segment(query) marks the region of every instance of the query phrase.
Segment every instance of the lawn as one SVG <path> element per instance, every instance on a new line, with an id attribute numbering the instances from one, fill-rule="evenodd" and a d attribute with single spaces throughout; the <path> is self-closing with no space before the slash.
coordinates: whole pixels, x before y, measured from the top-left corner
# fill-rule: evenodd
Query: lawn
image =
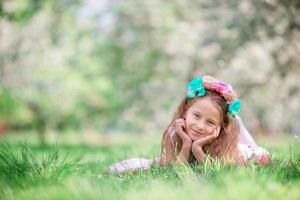
<path id="1" fill-rule="evenodd" d="M 58 136 L 52 136 L 48 138 L 49 144 L 40 146 L 34 133 L 11 134 L 0 137 L 0 199 L 20 199 L 24 200 L 43 199 L 124 199 L 179 199 L 273 199 L 300 199 L 300 140 L 293 137 L 280 137 L 269 139 L 265 138 L 258 140 L 259 144 L 269 149 L 272 155 L 272 161 L 268 166 L 263 167 L 252 164 L 244 168 L 238 168 L 234 166 L 224 166 L 217 162 L 208 163 L 190 167 L 169 165 L 163 168 L 152 167 L 150 171 L 144 172 L 140 171 L 135 174 L 128 174 L 121 176 L 111 176 L 106 173 L 107 166 L 120 160 L 132 157 L 141 157 L 150 158 L 159 154 L 160 149 L 160 136 L 145 136 L 127 135 L 101 136 L 93 134 L 62 134 Z"/>

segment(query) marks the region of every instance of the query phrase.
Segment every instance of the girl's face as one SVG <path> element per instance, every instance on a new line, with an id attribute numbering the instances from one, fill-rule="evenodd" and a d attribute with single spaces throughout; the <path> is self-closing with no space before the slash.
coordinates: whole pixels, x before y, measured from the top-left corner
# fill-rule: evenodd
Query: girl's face
<path id="1" fill-rule="evenodd" d="M 213 105 L 209 97 L 203 97 L 205 98 L 200 98 L 193 103 L 191 107 L 187 110 L 185 118 L 186 125 L 185 128 L 186 132 L 191 138 L 194 141 L 209 135 L 213 134 L 214 129 L 220 130 L 221 124 L 221 118 L 220 111 Z"/>

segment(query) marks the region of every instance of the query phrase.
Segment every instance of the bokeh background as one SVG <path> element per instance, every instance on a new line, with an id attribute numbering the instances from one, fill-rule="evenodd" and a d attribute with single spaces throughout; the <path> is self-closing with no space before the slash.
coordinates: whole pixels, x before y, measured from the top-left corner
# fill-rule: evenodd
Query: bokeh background
<path id="1" fill-rule="evenodd" d="M 40 142 L 45 144 L 49 134 L 60 135 L 66 133 L 80 135 L 106 135 L 121 134 L 160 135 L 169 122 L 176 107 L 185 94 L 185 84 L 192 76 L 210 74 L 232 85 L 242 101 L 241 117 L 252 134 L 270 136 L 289 135 L 296 139 L 300 136 L 300 1 L 294 0 L 186 0 L 164 1 L 156 0 L 146 1 L 130 0 L 126 1 L 118 0 L 0 0 L 0 135 L 17 134 L 37 134 Z"/>

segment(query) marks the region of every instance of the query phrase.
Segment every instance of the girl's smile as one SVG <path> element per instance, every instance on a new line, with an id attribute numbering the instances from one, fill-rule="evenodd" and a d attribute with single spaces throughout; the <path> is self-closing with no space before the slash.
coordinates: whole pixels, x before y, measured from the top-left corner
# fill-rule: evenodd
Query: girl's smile
<path id="1" fill-rule="evenodd" d="M 189 132 L 188 131 L 188 135 L 192 138 L 193 141 L 197 139 L 198 138 L 205 136 L 205 134 L 201 133 L 200 133 L 196 131 L 191 128 Z"/>
<path id="2" fill-rule="evenodd" d="M 200 99 L 199 99 L 187 110 L 186 115 L 186 131 L 193 141 L 204 137 L 213 134 L 215 128 L 221 125 L 221 118 L 220 113 L 216 106 L 211 102 L 210 98 L 202 98 Z"/>
<path id="3" fill-rule="evenodd" d="M 200 135 L 204 135 L 204 134 L 200 132 L 193 129 L 193 128 L 189 129 L 192 130 L 190 131 L 196 135 L 196 136 Z"/>

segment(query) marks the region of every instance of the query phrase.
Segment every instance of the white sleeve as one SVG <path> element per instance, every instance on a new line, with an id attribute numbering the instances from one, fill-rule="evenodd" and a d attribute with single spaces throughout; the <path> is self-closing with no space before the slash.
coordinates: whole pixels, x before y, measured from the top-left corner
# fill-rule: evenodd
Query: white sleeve
<path id="1" fill-rule="evenodd" d="M 242 155 L 245 161 L 255 161 L 258 163 L 263 164 L 267 164 L 264 162 L 268 162 L 270 155 L 270 153 L 265 149 L 261 147 L 257 146 L 254 147 L 254 146 L 242 144 L 238 144 L 238 148 Z"/>
<path id="2" fill-rule="evenodd" d="M 149 170 L 153 161 L 159 161 L 158 158 L 153 159 L 137 158 L 133 158 L 125 160 L 113 164 L 108 167 L 107 172 L 110 174 L 116 174 L 120 175 L 125 173 L 128 172 L 134 172 L 137 170 Z"/>
<path id="3" fill-rule="evenodd" d="M 239 139 L 239 143 L 249 145 L 256 147 L 257 147 L 257 145 L 253 138 L 252 137 L 249 132 L 244 125 L 240 117 L 238 115 L 236 118 L 237 123 L 238 122 L 240 129 Z"/>

